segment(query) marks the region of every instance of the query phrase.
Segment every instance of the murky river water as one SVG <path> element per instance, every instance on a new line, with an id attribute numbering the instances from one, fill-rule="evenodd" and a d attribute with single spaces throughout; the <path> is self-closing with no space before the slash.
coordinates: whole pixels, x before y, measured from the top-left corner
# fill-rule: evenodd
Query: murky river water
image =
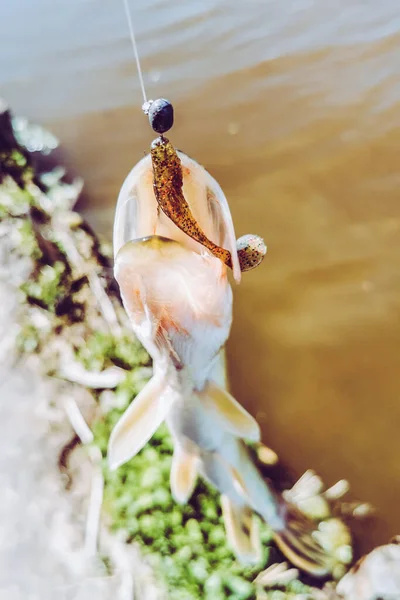
<path id="1" fill-rule="evenodd" d="M 166 96 L 175 102 L 176 122 L 171 139 L 208 168 L 223 186 L 231 206 L 238 236 L 251 231 L 263 235 L 270 250 L 263 266 L 244 277 L 243 284 L 235 290 L 235 321 L 229 349 L 232 385 L 236 395 L 263 423 L 264 437 L 298 473 L 314 466 L 329 482 L 345 476 L 351 480 L 355 496 L 374 502 L 382 511 L 378 523 L 368 529 L 369 543 L 383 541 L 400 529 L 400 127 L 400 7 L 397 0 L 273 0 L 257 1 L 193 0 L 131 2 L 149 97 Z M 148 148 L 152 133 L 139 109 L 141 98 L 122 3 L 109 0 L 71 0 L 67 2 L 14 0 L 2 6 L 0 70 L 1 92 L 16 111 L 48 126 L 61 138 L 69 154 L 69 162 L 86 179 L 85 209 L 97 227 L 109 235 L 117 192 L 126 174 Z"/>

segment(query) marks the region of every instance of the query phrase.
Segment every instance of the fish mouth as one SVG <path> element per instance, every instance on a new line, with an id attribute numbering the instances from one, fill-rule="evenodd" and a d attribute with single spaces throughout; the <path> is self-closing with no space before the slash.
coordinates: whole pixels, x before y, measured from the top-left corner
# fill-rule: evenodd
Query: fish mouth
<path id="1" fill-rule="evenodd" d="M 116 264 L 122 260 L 123 263 L 130 262 L 140 269 L 140 265 L 144 266 L 148 265 L 156 259 L 157 261 L 164 260 L 171 260 L 177 258 L 183 254 L 190 252 L 182 246 L 179 242 L 167 237 L 156 235 L 151 235 L 134 239 L 125 244 L 119 251 L 116 258 Z"/>
<path id="2" fill-rule="evenodd" d="M 155 246 L 161 245 L 167 243 L 173 243 L 171 244 L 177 243 L 176 241 L 171 238 L 163 237 L 165 236 L 154 235 L 151 235 L 139 238 L 138 238 L 131 241 L 130 243 L 138 243 L 147 245 L 147 244 Z"/>
<path id="3" fill-rule="evenodd" d="M 128 245 L 132 247 L 134 245 L 143 249 L 144 250 L 160 252 L 163 256 L 165 250 L 169 256 L 171 252 L 177 251 L 183 249 L 182 245 L 174 239 L 158 235 L 150 235 L 132 240 Z"/>

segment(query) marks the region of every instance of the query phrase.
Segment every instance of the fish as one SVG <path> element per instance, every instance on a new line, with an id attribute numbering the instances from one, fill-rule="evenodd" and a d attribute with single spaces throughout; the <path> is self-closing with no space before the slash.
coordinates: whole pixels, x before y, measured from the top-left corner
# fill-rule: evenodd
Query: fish
<path id="1" fill-rule="evenodd" d="M 295 565 L 318 576 L 329 574 L 329 557 L 313 537 L 314 524 L 281 497 L 265 479 L 252 460 L 246 442 L 260 442 L 260 429 L 256 419 L 229 393 L 225 375 L 224 348 L 231 329 L 233 295 L 228 276 L 228 265 L 202 244 L 188 235 L 160 210 L 154 193 L 151 158 L 146 157 L 131 171 L 122 187 L 117 206 L 114 230 L 115 276 L 120 288 L 121 297 L 134 333 L 153 359 L 153 375 L 113 428 L 108 445 L 109 469 L 115 469 L 135 456 L 151 438 L 164 420 L 172 436 L 174 449 L 171 471 L 171 489 L 176 502 L 187 502 L 193 492 L 199 474 L 219 490 L 228 540 L 239 559 L 248 564 L 260 560 L 261 544 L 256 515 L 261 516 L 272 529 L 278 545 Z M 237 243 L 228 204 L 218 183 L 195 161 L 180 152 L 185 196 L 203 231 L 220 246 L 230 250 L 233 267 L 241 271 Z"/>

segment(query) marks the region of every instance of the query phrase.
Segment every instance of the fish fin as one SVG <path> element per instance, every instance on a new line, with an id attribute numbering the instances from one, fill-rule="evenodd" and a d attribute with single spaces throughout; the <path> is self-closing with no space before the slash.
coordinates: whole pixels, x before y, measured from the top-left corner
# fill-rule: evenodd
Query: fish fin
<path id="1" fill-rule="evenodd" d="M 277 545 L 286 558 L 290 560 L 294 566 L 316 577 L 324 577 L 330 574 L 333 564 L 332 557 L 322 547 L 314 537 L 315 525 L 311 520 L 304 515 L 294 505 L 286 504 L 284 508 L 286 525 L 284 529 L 274 532 L 274 538 Z"/>
<path id="2" fill-rule="evenodd" d="M 161 373 L 153 376 L 130 405 L 115 426 L 110 437 L 108 447 L 108 461 L 110 470 L 114 470 L 135 456 L 150 439 L 161 424 L 165 419 L 173 401 L 173 395 L 168 393 L 168 389 L 165 383 L 164 375 Z"/>
<path id="3" fill-rule="evenodd" d="M 274 529 L 274 538 L 276 543 L 284 555 L 298 568 L 317 577 L 323 577 L 329 574 L 332 568 L 332 558 L 322 547 L 314 537 L 315 525 L 311 520 L 300 512 L 295 506 L 286 503 L 281 505 L 283 519 L 279 519 L 279 529 Z M 242 497 L 244 502 L 250 507 L 254 505 L 253 500 L 241 475 L 234 467 L 228 466 L 233 478 L 234 486 L 238 494 Z M 270 521 L 269 525 L 273 528 Z"/>
<path id="4" fill-rule="evenodd" d="M 230 393 L 210 381 L 204 391 L 200 395 L 204 397 L 209 404 L 210 409 L 214 411 L 216 418 L 220 423 L 221 427 L 236 436 L 251 441 L 260 441 L 260 429 L 258 424 L 254 417 L 243 408 L 233 397 Z"/>
<path id="5" fill-rule="evenodd" d="M 253 503 L 250 492 L 248 490 L 243 478 L 240 474 L 237 469 L 229 465 L 228 467 L 231 473 L 234 482 L 234 486 L 236 490 L 248 504 L 252 505 Z"/>
<path id="6" fill-rule="evenodd" d="M 224 388 L 228 389 L 227 365 L 226 354 L 225 349 L 222 349 L 214 358 L 212 364 L 211 370 L 209 376 L 210 379 L 214 381 L 215 384 Z"/>
<path id="7" fill-rule="evenodd" d="M 332 559 L 313 536 L 315 529 L 315 524 L 294 506 L 288 504 L 284 506 L 284 527 L 278 531 L 274 531 L 274 538 L 277 545 L 284 555 L 298 568 L 316 577 L 323 577 L 331 573 Z M 233 478 L 236 491 L 241 495 L 243 499 L 249 506 L 253 505 L 252 499 L 243 479 L 238 471 L 232 467 L 229 467 Z"/>
<path id="8" fill-rule="evenodd" d="M 260 521 L 255 514 L 252 514 L 251 519 L 250 533 L 251 541 L 255 557 L 257 557 L 257 563 L 261 562 L 263 555 L 263 551 L 261 537 L 260 525 Z"/>
<path id="9" fill-rule="evenodd" d="M 197 456 L 186 451 L 181 446 L 176 445 L 174 449 L 170 477 L 170 482 L 172 495 L 177 503 L 184 504 L 188 501 L 192 494 L 196 484 L 198 471 L 197 470 Z"/>
<path id="10" fill-rule="evenodd" d="M 236 505 L 225 495 L 221 495 L 221 504 L 225 527 L 226 532 L 229 544 L 237 557 L 243 564 L 256 564 L 260 562 L 262 553 L 260 534 L 257 521 L 250 508 Z"/>

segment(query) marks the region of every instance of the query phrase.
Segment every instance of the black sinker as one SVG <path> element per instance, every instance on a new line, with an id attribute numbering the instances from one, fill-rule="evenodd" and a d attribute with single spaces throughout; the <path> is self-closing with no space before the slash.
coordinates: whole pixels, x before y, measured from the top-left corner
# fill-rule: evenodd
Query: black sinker
<path id="1" fill-rule="evenodd" d="M 161 134 L 165 133 L 172 128 L 174 120 L 174 113 L 172 104 L 166 99 L 161 98 L 152 102 L 148 110 L 148 116 L 150 124 L 152 128 L 156 133 Z"/>

